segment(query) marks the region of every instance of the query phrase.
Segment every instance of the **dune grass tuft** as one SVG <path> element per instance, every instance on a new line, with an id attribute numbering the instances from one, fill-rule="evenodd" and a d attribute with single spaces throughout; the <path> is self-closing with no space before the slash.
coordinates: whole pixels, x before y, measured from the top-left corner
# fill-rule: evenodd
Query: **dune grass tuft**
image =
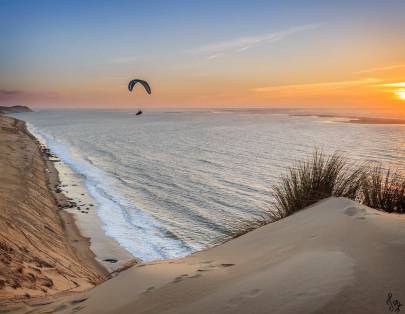
<path id="1" fill-rule="evenodd" d="M 366 175 L 363 177 L 362 184 L 362 203 L 370 207 L 384 211 L 405 214 L 405 178 L 401 176 L 398 172 L 394 172 L 390 169 L 384 170 L 380 165 L 376 165 L 369 168 Z"/>
<path id="2" fill-rule="evenodd" d="M 281 178 L 281 182 L 273 187 L 273 195 L 275 199 L 273 205 L 272 216 L 273 220 L 285 217 L 318 201 L 331 196 L 341 196 L 355 199 L 360 191 L 361 185 L 361 179 L 364 175 L 364 170 L 362 166 L 354 167 L 350 167 L 344 155 L 336 151 L 332 156 L 327 156 L 323 153 L 316 150 L 308 160 L 296 163 L 293 167 L 289 169 L 288 174 Z"/>
<path id="3" fill-rule="evenodd" d="M 367 206 L 387 212 L 405 213 L 405 178 L 398 173 L 391 170 L 385 170 L 379 165 L 350 165 L 342 153 L 336 152 L 330 156 L 316 150 L 310 158 L 304 161 L 296 163 L 293 167 L 289 168 L 288 173 L 282 177 L 280 183 L 276 184 L 272 189 L 274 200 L 270 215 L 273 221 L 280 219 L 328 197 L 346 197 L 360 202 Z"/>

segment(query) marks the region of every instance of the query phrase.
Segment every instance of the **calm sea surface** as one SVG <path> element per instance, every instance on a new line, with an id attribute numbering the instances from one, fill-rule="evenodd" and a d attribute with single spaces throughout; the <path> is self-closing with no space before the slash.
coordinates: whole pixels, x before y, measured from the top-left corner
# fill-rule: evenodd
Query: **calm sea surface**
<path id="1" fill-rule="evenodd" d="M 146 261 L 184 256 L 193 252 L 222 242 L 228 239 L 243 226 L 264 216 L 271 200 L 270 188 L 293 162 L 309 155 L 316 146 L 328 153 L 338 150 L 344 151 L 351 160 L 367 160 L 378 161 L 405 171 L 405 126 L 395 125 L 366 125 L 345 123 L 332 118 L 302 117 L 262 112 L 216 111 L 186 112 L 147 112 L 137 118 L 133 112 L 82 111 L 41 111 L 15 115 L 29 123 L 31 130 L 45 140 L 49 148 L 74 170 L 83 176 L 87 188 L 96 202 L 97 211 L 106 233 L 117 241 L 133 255 Z"/>

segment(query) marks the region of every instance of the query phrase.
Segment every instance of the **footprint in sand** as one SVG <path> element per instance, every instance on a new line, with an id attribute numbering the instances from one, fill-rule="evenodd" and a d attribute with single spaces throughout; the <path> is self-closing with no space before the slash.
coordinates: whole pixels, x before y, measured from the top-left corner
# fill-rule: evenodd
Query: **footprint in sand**
<path id="1" fill-rule="evenodd" d="M 53 313 L 63 310 L 67 308 L 67 305 L 65 304 L 61 304 L 57 306 L 50 312 L 48 313 Z"/>
<path id="2" fill-rule="evenodd" d="M 221 266 L 224 267 L 230 267 L 236 265 L 232 263 L 222 263 Z"/>
<path id="3" fill-rule="evenodd" d="M 206 265 L 201 265 L 199 266 L 203 266 L 196 271 L 201 272 L 210 271 L 218 268 L 218 266 L 213 264 L 211 264 L 211 260 L 210 262 L 204 262 L 202 263 Z"/>
<path id="4" fill-rule="evenodd" d="M 70 302 L 71 305 L 72 303 L 72 305 L 81 303 L 87 300 L 88 299 L 87 297 L 85 298 L 77 299 Z"/>
<path id="5" fill-rule="evenodd" d="M 363 208 L 353 207 L 349 207 L 345 210 L 345 214 L 348 216 L 357 216 L 364 215 L 366 212 L 367 211 Z"/>
<path id="6" fill-rule="evenodd" d="M 156 287 L 152 286 L 148 288 L 142 293 L 145 294 L 146 294 L 154 290 L 155 288 Z"/>
<path id="7" fill-rule="evenodd" d="M 205 272 L 217 269 L 220 267 L 225 268 L 234 266 L 236 264 L 230 263 L 221 263 L 223 264 L 215 265 L 207 265 L 197 270 L 199 272 Z"/>
<path id="8" fill-rule="evenodd" d="M 77 307 L 76 307 L 72 309 L 72 313 L 77 312 L 85 308 L 84 306 L 79 306 Z"/>
<path id="9" fill-rule="evenodd" d="M 262 294 L 262 290 L 260 289 L 251 289 L 253 290 L 246 291 L 239 294 L 229 299 L 228 304 L 229 305 L 233 307 L 238 306 L 243 303 L 252 298 L 254 298 Z"/>
<path id="10" fill-rule="evenodd" d="M 184 274 L 182 275 L 181 275 L 175 278 L 172 282 L 175 283 L 181 282 L 184 278 L 188 277 L 188 274 Z"/>
<path id="11" fill-rule="evenodd" d="M 188 278 L 193 279 L 191 278 L 195 278 L 202 277 L 202 275 L 198 273 L 195 274 L 191 276 L 187 275 L 189 274 L 184 274 L 175 278 L 172 282 L 172 283 L 176 283 L 180 282 L 185 279 Z"/>

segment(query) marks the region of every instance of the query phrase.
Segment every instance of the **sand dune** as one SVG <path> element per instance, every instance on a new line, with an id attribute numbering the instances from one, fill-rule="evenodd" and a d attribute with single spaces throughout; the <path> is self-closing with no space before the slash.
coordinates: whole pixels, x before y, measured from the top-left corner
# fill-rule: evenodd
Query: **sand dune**
<path id="1" fill-rule="evenodd" d="M 66 219 L 62 221 L 59 209 L 49 187 L 49 169 L 41 155 L 39 147 L 32 137 L 26 132 L 24 123 L 10 117 L 0 116 L 0 302 L 10 301 L 18 299 L 26 300 L 36 296 L 46 296 L 68 290 L 85 290 L 100 282 L 105 278 L 103 270 L 93 261 L 86 242 L 81 252 L 73 248 L 70 241 L 88 241 L 81 238 L 75 229 L 73 222 Z M 85 259 L 84 252 L 89 255 Z"/>
<path id="2" fill-rule="evenodd" d="M 221 245 L 182 259 L 134 266 L 86 293 L 74 295 L 42 308 L 37 312 L 52 311 L 59 313 L 68 313 L 75 311 L 82 313 L 295 313 L 389 313 L 389 306 L 395 299 L 405 303 L 405 279 L 403 266 L 405 262 L 405 217 L 381 212 L 363 206 L 344 198 L 331 198 L 275 223 L 270 224 Z M 387 304 L 388 293 L 393 294 Z"/>

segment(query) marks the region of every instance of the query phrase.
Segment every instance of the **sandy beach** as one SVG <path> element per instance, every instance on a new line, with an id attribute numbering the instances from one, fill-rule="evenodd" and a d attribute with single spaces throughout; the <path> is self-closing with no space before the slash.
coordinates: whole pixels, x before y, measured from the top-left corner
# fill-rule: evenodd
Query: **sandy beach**
<path id="1" fill-rule="evenodd" d="M 101 266 L 110 273 L 137 262 L 137 259 L 132 256 L 129 252 L 122 247 L 113 239 L 106 234 L 102 227 L 102 223 L 96 212 L 97 208 L 97 202 L 91 196 L 85 185 L 84 179 L 56 156 L 48 150 L 45 144 L 41 142 L 41 149 L 46 152 L 44 160 L 47 165 L 47 172 L 49 179 L 52 192 L 58 203 L 64 209 L 59 212 L 63 219 L 71 223 L 67 225 L 66 232 L 71 233 L 74 240 L 76 234 L 80 234 L 86 241 L 71 241 L 70 244 L 85 255 L 90 253 L 89 259 L 92 261 L 96 260 L 97 267 Z"/>
<path id="2" fill-rule="evenodd" d="M 74 223 L 72 216 L 60 209 L 68 204 L 68 199 L 61 193 L 53 193 L 52 187 L 58 185 L 58 177 L 52 162 L 45 159 L 39 145 L 34 137 L 28 133 L 23 122 L 10 117 L 0 116 L 0 204 L 1 226 L 0 241 L 1 245 L 0 282 L 0 301 L 9 303 L 18 300 L 28 300 L 33 297 L 48 296 L 65 291 L 79 291 L 88 289 L 105 280 L 108 274 L 107 270 L 94 260 L 94 255 L 89 248 L 89 239 L 82 236 Z"/>

